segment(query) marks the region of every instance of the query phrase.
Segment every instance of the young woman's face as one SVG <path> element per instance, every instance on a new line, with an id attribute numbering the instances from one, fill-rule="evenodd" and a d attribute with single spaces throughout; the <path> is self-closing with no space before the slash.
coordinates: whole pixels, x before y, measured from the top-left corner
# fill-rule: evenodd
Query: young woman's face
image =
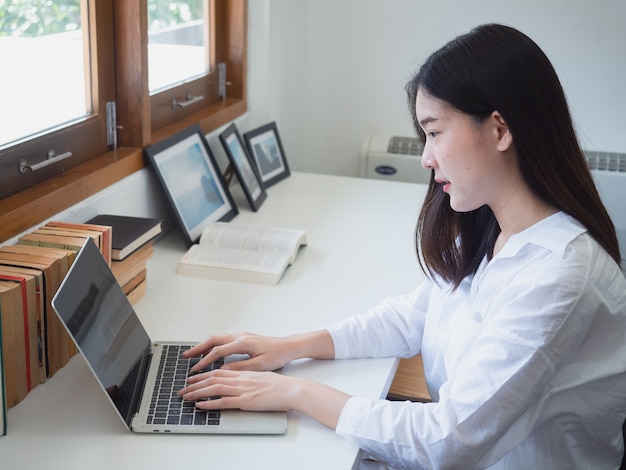
<path id="1" fill-rule="evenodd" d="M 435 180 L 449 196 L 451 208 L 458 212 L 467 212 L 478 208 L 486 204 L 491 205 L 496 202 L 505 182 L 507 168 L 503 168 L 502 153 L 498 148 L 499 136 L 495 119 L 492 115 L 482 123 L 478 123 L 469 116 L 457 110 L 445 102 L 426 94 L 419 90 L 416 101 L 416 114 L 419 122 L 426 135 L 426 142 L 421 161 L 422 167 L 434 170 Z"/>

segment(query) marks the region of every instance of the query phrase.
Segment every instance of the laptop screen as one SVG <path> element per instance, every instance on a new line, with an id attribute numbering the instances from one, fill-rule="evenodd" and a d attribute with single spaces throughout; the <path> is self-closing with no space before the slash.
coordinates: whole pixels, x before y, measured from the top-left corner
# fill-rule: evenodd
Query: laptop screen
<path id="1" fill-rule="evenodd" d="M 53 307 L 72 336 L 93 372 L 126 423 L 130 425 L 134 407 L 140 396 L 144 373 L 147 366 L 151 342 L 149 337 L 110 269 L 93 241 L 88 240 L 78 254 L 52 302 Z"/>

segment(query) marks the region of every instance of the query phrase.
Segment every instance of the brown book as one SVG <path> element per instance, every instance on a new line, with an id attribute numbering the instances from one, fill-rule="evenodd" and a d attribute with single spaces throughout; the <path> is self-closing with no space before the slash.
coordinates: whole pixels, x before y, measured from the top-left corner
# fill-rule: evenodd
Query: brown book
<path id="1" fill-rule="evenodd" d="M 41 270 L 16 266 L 0 264 L 0 273 L 7 274 L 12 274 L 20 276 L 30 276 L 34 279 L 35 285 L 36 312 L 37 318 L 36 323 L 37 331 L 36 346 L 37 344 L 38 378 L 40 384 L 46 382 L 46 371 L 45 356 L 44 352 L 46 348 L 46 336 L 44 332 L 45 296 L 43 274 Z"/>
<path id="2" fill-rule="evenodd" d="M 47 370 L 46 376 L 50 378 L 69 361 L 71 340 L 52 308 L 51 301 L 68 269 L 68 256 L 62 252 L 57 255 L 58 250 L 50 250 L 42 248 L 22 246 L 22 248 L 29 248 L 34 251 L 30 253 L 15 253 L 10 251 L 19 245 L 0 247 L 0 263 L 39 269 L 43 272 L 44 276 L 46 307 L 44 317 L 44 331 L 46 335 L 46 360 Z"/>
<path id="3" fill-rule="evenodd" d="M 127 297 L 130 303 L 133 304 L 135 303 L 145 295 L 147 288 L 147 282 L 148 281 L 144 280 L 137 286 L 131 291 L 127 294 Z"/>
<path id="4" fill-rule="evenodd" d="M 0 246 L 0 252 L 21 253 L 19 254 L 39 255 L 56 259 L 61 260 L 61 269 L 65 271 L 63 277 L 71 265 L 75 257 L 76 251 L 72 250 L 61 249 L 50 247 L 44 247 L 29 245 L 21 245 L 16 245 Z"/>
<path id="5" fill-rule="evenodd" d="M 111 267 L 112 271 L 118 282 L 122 286 L 128 283 L 133 278 L 146 268 L 147 261 L 153 256 L 154 250 L 152 241 L 145 244 L 122 261 L 113 260 Z"/>
<path id="6" fill-rule="evenodd" d="M 63 280 L 75 258 L 77 251 L 43 246 L 23 245 L 13 245 L 0 247 L 0 252 L 7 252 L 24 254 L 42 256 L 57 260 L 59 261 L 59 281 L 54 290 L 53 295 Z M 68 352 L 61 355 L 63 366 L 77 351 L 76 346 L 53 310 L 51 312 L 51 329 L 53 336 L 58 336 L 60 340 L 59 345 L 66 344 Z"/>
<path id="7" fill-rule="evenodd" d="M 37 312 L 37 303 L 35 277 L 31 275 L 25 274 L 6 273 L 0 268 L 0 281 L 6 281 L 19 283 L 22 291 L 22 301 L 24 329 L 24 352 L 26 356 L 26 371 L 27 387 L 29 392 L 38 385 L 39 381 L 38 339 Z"/>
<path id="8" fill-rule="evenodd" d="M 79 251 L 85 242 L 85 238 L 79 237 L 73 237 L 54 235 L 50 235 L 38 233 L 28 233 L 18 238 L 18 244 L 42 247 L 56 248 L 66 250 Z"/>
<path id="9" fill-rule="evenodd" d="M 91 238 L 100 251 L 101 249 L 101 242 L 102 234 L 98 232 L 90 231 L 84 231 L 76 229 L 64 229 L 53 227 L 43 226 L 39 228 L 32 231 L 31 233 L 34 234 L 53 235 L 59 237 L 70 237 L 74 238 L 77 237 L 87 240 L 85 239 Z"/>
<path id="10" fill-rule="evenodd" d="M 100 250 L 102 253 L 109 266 L 111 265 L 112 257 L 112 227 L 104 225 L 83 223 L 76 223 L 56 221 L 49 221 L 45 226 L 51 228 L 55 227 L 67 230 L 84 230 L 97 232 L 101 234 L 101 241 Z"/>
<path id="11" fill-rule="evenodd" d="M 146 281 L 147 275 L 147 269 L 143 269 L 143 270 L 133 277 L 130 281 L 125 284 L 121 286 L 124 293 L 127 295 L 135 289 L 141 283 Z"/>
<path id="12" fill-rule="evenodd" d="M 5 359 L 5 375 L 6 403 L 8 408 L 14 406 L 23 400 L 28 392 L 27 380 L 25 372 L 27 368 L 24 341 L 24 332 L 22 295 L 20 283 L 0 281 L 0 310 L 2 314 L 2 339 L 3 355 Z"/>

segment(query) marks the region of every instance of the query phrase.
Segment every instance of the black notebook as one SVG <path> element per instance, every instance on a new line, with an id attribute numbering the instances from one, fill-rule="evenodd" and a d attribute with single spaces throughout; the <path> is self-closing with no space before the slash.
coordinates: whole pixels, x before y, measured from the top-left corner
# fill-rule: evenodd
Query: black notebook
<path id="1" fill-rule="evenodd" d="M 112 260 L 122 260 L 138 248 L 158 235 L 161 231 L 161 219 L 141 217 L 103 214 L 90 219 L 87 223 L 108 226 L 112 226 Z"/>

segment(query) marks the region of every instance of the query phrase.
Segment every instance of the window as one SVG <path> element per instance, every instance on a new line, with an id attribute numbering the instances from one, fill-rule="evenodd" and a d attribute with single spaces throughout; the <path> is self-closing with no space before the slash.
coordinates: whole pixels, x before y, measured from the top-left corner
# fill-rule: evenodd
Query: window
<path id="1" fill-rule="evenodd" d="M 89 34 L 88 21 L 83 21 L 83 17 L 88 18 L 88 8 L 78 0 L 74 0 L 60 5 L 45 3 L 39 8 L 35 8 L 32 1 L 12 4 L 0 11 L 0 53 L 6 73 L 0 74 L 0 100 L 3 104 L 3 112 L 0 116 L 0 146 L 7 146 L 41 132 L 81 119 L 92 114 L 92 105 L 87 84 L 91 82 L 90 71 L 85 60 L 88 56 Z M 46 108 L 38 105 L 42 102 L 47 102 Z M 39 109 L 38 113 L 31 113 L 35 109 Z"/>
<path id="2" fill-rule="evenodd" d="M 152 122 L 153 129 L 158 129 L 179 119 L 195 110 L 200 109 L 217 100 L 217 84 L 211 45 L 219 40 L 213 35 L 218 31 L 210 25 L 216 12 L 211 7 L 215 3 L 199 0 L 184 2 L 173 2 L 169 0 L 148 0 L 148 30 L 149 86 Z"/>
<path id="3" fill-rule="evenodd" d="M 3 31 L 9 13 L 20 18 L 24 29 L 26 14 L 17 14 L 15 8 L 29 6 L 28 12 L 49 19 L 54 17 L 59 29 L 53 34 L 77 37 L 82 54 L 72 54 L 71 65 L 66 62 L 70 56 L 57 50 L 59 56 L 47 55 L 48 64 L 40 75 L 46 93 L 36 96 L 39 86 L 29 81 L 28 72 L 15 73 L 0 86 L 17 102 L 8 119 L 20 112 L 28 118 L 21 120 L 31 128 L 0 132 L 0 162 L 0 241 L 5 240 L 86 197 L 96 191 L 145 165 L 141 156 L 143 148 L 194 123 L 199 123 L 205 133 L 217 128 L 245 112 L 246 42 L 247 0 L 194 0 L 183 2 L 156 0 L 55 0 L 49 1 L 24 0 L 5 3 L 0 12 L 0 50 L 3 40 L 14 41 L 16 36 Z M 166 18 L 153 32 L 169 27 L 201 30 L 201 47 L 195 39 L 192 47 L 194 56 L 201 57 L 185 75 L 171 80 L 158 71 L 158 56 L 151 53 L 149 9 L 166 3 L 176 7 L 159 16 Z M 109 102 L 116 102 L 117 140 L 119 150 L 115 151 L 107 136 L 107 106 Z M 51 150 L 56 156 L 71 152 L 71 157 L 33 171 L 27 167 L 20 173 L 20 160 L 30 166 L 46 161 Z M 218 96 L 217 63 L 225 63 L 229 85 L 226 97 Z M 189 100 L 190 95 L 193 102 L 183 106 L 172 106 L 173 100 Z M 189 46 L 189 40 L 178 37 L 175 47 Z M 35 39 L 51 40 L 38 30 Z M 132 153 L 133 162 L 117 162 Z M 18 90 L 18 86 L 30 86 L 30 93 Z M 33 60 L 28 66 L 33 67 L 43 64 Z M 43 121 L 43 115 L 53 116 L 52 121 Z M 20 100 L 24 92 L 31 101 Z"/>
<path id="4" fill-rule="evenodd" d="M 245 74 L 245 29 L 241 27 L 240 19 L 246 15 L 245 1 L 213 0 L 196 0 L 187 2 L 168 2 L 167 14 L 161 9 L 154 8 L 154 13 L 148 13 L 153 29 L 149 33 L 149 52 L 151 128 L 153 133 L 210 106 L 217 107 L 228 102 L 228 97 L 246 101 L 243 83 Z M 219 66 L 225 69 L 225 83 L 230 84 L 221 93 L 219 87 Z M 153 4 L 162 4 L 165 0 L 149 0 L 148 9 Z M 172 77 L 168 74 L 174 70 L 181 75 Z M 168 69 L 167 77 L 163 67 Z M 192 65 L 191 60 L 197 61 Z"/>
<path id="5" fill-rule="evenodd" d="M 210 50 L 211 36 L 208 4 L 200 0 L 184 2 L 173 2 L 169 0 L 148 0 L 148 26 L 149 90 L 151 95 L 167 89 L 207 75 L 210 71 Z"/>
<path id="6" fill-rule="evenodd" d="M 53 2 L 26 1 L 12 2 L 0 12 L 0 47 L 5 67 L 0 83 L 3 107 L 0 140 L 0 199 L 56 174 L 64 168 L 76 165 L 98 154 L 104 153 L 107 148 L 104 110 L 99 104 L 115 100 L 115 77 L 113 65 L 112 25 L 104 10 L 111 7 L 111 2 L 76 0 Z M 33 171 L 23 165 L 34 165 L 47 160 L 49 155 L 63 155 L 70 152 L 72 156 L 64 161 Z"/>

